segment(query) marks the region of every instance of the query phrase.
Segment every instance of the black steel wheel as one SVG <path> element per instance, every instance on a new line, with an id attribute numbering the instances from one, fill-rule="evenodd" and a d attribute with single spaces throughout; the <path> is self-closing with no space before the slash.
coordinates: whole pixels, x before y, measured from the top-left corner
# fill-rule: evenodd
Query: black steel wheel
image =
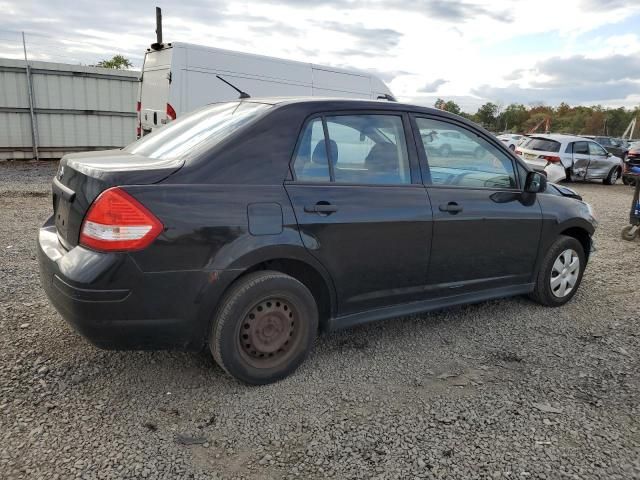
<path id="1" fill-rule="evenodd" d="M 215 360 L 227 373 L 244 382 L 251 384 L 264 384 L 274 382 L 291 374 L 306 358 L 316 337 L 318 328 L 318 310 L 313 296 L 306 286 L 292 277 L 279 272 L 269 271 L 259 271 L 241 278 L 233 285 L 223 299 L 213 322 L 209 345 Z"/>
<path id="2" fill-rule="evenodd" d="M 295 305 L 287 299 L 268 297 L 255 305 L 244 318 L 237 339 L 241 350 L 247 362 L 258 368 L 267 368 L 276 365 L 294 349 L 301 340 L 300 315 Z"/>

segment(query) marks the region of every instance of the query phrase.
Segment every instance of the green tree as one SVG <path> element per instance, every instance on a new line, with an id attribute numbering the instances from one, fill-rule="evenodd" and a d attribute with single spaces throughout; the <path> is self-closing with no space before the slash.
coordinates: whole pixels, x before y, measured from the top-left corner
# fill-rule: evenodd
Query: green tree
<path id="1" fill-rule="evenodd" d="M 451 101 L 447 101 L 444 105 L 444 110 L 456 114 L 460 114 L 461 110 L 460 108 L 454 101 L 450 100 Z"/>
<path id="2" fill-rule="evenodd" d="M 434 106 L 437 109 L 444 110 L 445 108 L 445 101 L 441 98 L 439 98 L 435 101 Z"/>
<path id="3" fill-rule="evenodd" d="M 127 69 L 133 66 L 130 60 L 122 55 L 118 54 L 112 57 L 111 59 L 99 61 L 95 66 L 104 68 L 117 69 Z"/>
<path id="4" fill-rule="evenodd" d="M 498 110 L 498 106 L 491 102 L 487 102 L 479 108 L 475 115 L 478 122 L 486 128 L 490 128 L 496 125 L 496 114 Z"/>
<path id="5" fill-rule="evenodd" d="M 509 104 L 500 115 L 498 120 L 499 126 L 509 131 L 518 133 L 523 131 L 525 122 L 529 119 L 529 113 L 526 107 L 521 104 Z"/>

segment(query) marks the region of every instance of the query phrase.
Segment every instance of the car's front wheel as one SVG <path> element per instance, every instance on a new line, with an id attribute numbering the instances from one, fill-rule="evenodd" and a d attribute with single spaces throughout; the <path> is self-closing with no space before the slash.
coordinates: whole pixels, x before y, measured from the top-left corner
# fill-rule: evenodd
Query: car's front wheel
<path id="1" fill-rule="evenodd" d="M 209 345 L 215 360 L 226 372 L 244 382 L 251 384 L 265 384 L 277 381 L 289 375 L 304 361 L 312 347 L 318 331 L 318 313 L 314 297 L 304 284 L 288 275 L 273 271 L 260 271 L 248 275 L 237 282 L 225 296 L 213 322 Z"/>
<path id="2" fill-rule="evenodd" d="M 560 306 L 568 302 L 575 294 L 581 282 L 586 263 L 585 253 L 581 243 L 573 237 L 561 235 L 548 250 L 539 270 L 534 290 L 530 295 L 532 299 L 546 306 Z"/>

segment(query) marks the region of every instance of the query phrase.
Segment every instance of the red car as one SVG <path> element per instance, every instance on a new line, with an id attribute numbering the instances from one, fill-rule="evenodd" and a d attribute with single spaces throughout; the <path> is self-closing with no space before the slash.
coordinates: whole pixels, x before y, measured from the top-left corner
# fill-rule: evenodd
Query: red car
<path id="1" fill-rule="evenodd" d="M 624 185 L 634 185 L 637 180 L 637 175 L 633 175 L 630 171 L 632 167 L 640 167 L 640 142 L 636 142 L 629 149 L 627 157 L 624 162 L 623 181 Z"/>

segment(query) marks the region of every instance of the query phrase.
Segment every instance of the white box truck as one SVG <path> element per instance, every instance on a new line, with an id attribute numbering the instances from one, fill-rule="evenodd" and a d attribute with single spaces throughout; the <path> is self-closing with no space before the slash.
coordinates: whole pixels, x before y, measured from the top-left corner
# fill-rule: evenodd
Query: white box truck
<path id="1" fill-rule="evenodd" d="M 338 97 L 394 100 L 390 90 L 379 78 L 367 73 L 312 64 L 183 43 L 169 43 L 156 43 L 146 52 L 142 73 L 137 107 L 138 115 L 138 136 L 144 135 L 183 114 L 210 103 L 236 100 L 239 93 L 216 77 L 221 77 L 252 97 L 305 96 Z"/>

